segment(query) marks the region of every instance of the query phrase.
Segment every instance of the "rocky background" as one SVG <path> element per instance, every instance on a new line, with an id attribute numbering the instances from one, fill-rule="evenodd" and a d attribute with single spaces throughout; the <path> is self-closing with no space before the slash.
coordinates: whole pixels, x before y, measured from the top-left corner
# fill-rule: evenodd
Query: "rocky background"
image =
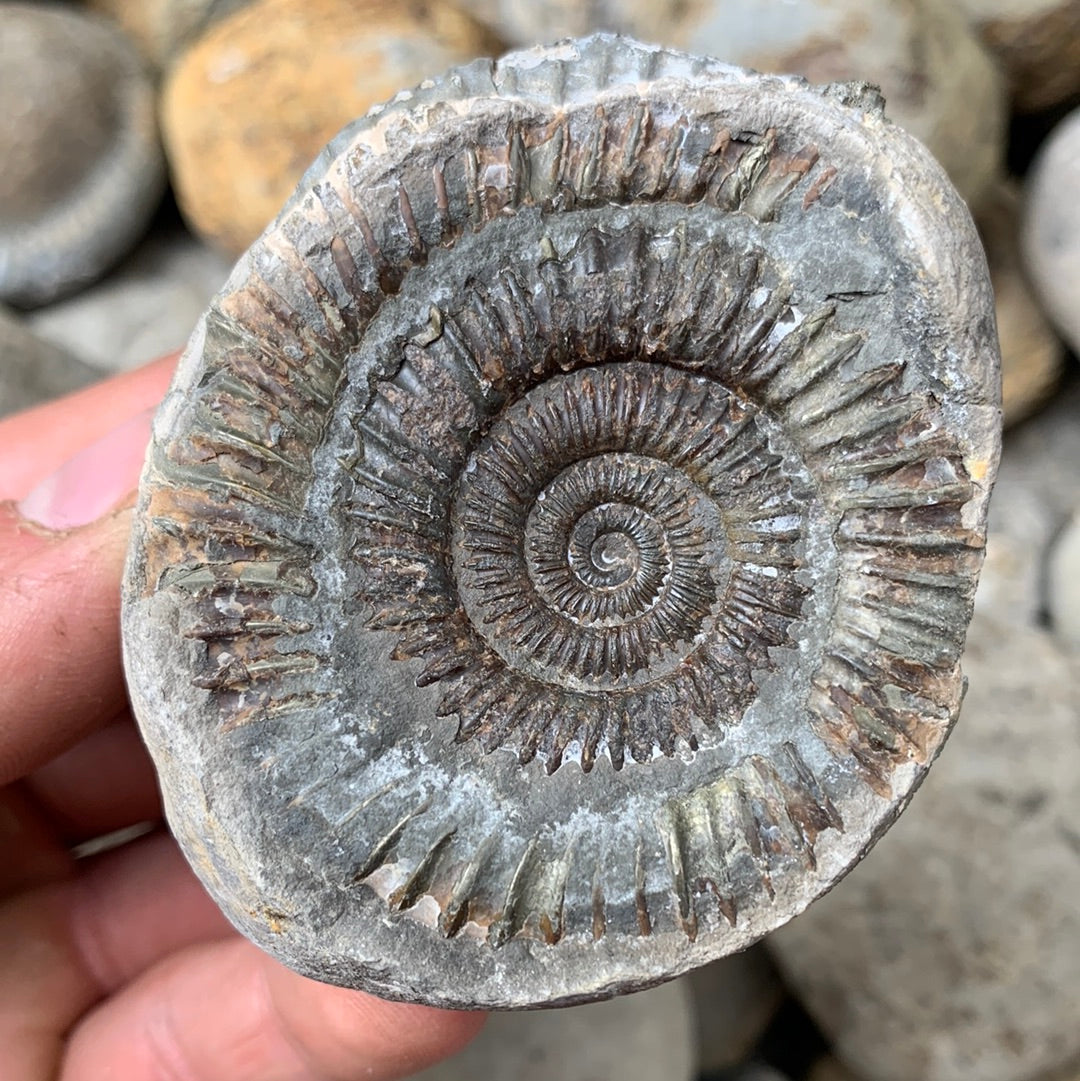
<path id="1" fill-rule="evenodd" d="M 596 29 L 617 30 L 764 70 L 802 73 L 814 81 L 863 78 L 883 86 L 889 115 L 932 147 L 969 203 L 989 252 L 1003 353 L 1006 441 L 1000 481 L 992 503 L 988 557 L 964 665 L 971 684 L 957 732 L 908 812 L 858 869 L 801 918 L 753 949 L 651 992 L 576 1009 L 493 1017 L 480 1039 L 457 1059 L 422 1075 L 429 1081 L 482 1078 L 498 1081 L 691 1081 L 1080 1081 L 1080 381 L 1074 353 L 1080 352 L 1080 0 L 461 0 L 461 10 L 445 4 L 380 0 L 88 0 L 82 5 L 0 3 L 0 416 L 180 347 L 236 257 L 269 222 L 317 151 L 344 123 L 397 90 L 474 56 Z"/>

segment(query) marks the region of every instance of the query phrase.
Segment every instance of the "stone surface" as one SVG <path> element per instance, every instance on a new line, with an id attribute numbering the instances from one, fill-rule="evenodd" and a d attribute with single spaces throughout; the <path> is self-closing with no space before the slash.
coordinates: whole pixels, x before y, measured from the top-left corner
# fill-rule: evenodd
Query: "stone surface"
<path id="1" fill-rule="evenodd" d="M 329 146 L 271 230 L 246 254 L 196 330 L 155 426 L 126 578 L 124 630 L 131 697 L 158 766 L 171 826 L 211 893 L 246 934 L 299 970 L 394 997 L 457 1005 L 568 1003 L 639 988 L 749 946 L 833 884 L 889 824 L 947 736 L 963 690 L 958 656 L 981 558 L 983 517 L 996 466 L 1000 423 L 991 291 L 981 247 L 963 203 L 924 148 L 884 118 L 866 87 L 808 86 L 605 36 L 468 66 L 370 113 Z"/>
<path id="2" fill-rule="evenodd" d="M 1020 111 L 1032 111 L 1050 108 L 1080 93 L 1080 4 L 1073 0 L 961 0 L 981 37 L 1008 74 L 1013 107 Z"/>
<path id="3" fill-rule="evenodd" d="M 163 89 L 162 118 L 172 176 L 182 208 L 195 229 L 224 250 L 238 254 L 266 227 L 322 146 L 346 124 L 378 102 L 456 63 L 499 52 L 499 46 L 479 25 L 447 5 L 404 5 L 381 0 L 259 0 L 215 24 L 175 65 Z"/>
<path id="4" fill-rule="evenodd" d="M 0 417 L 86 386 L 96 378 L 96 373 L 64 350 L 37 337 L 15 312 L 0 307 Z"/>
<path id="5" fill-rule="evenodd" d="M 1048 587 L 1049 614 L 1053 631 L 1063 642 L 1074 648 L 1080 648 L 1080 491 L 1077 495 L 1077 512 L 1067 522 L 1054 541 L 1049 562 Z"/>
<path id="6" fill-rule="evenodd" d="M 1012 183 L 1001 183 L 985 201 L 977 222 L 987 253 L 993 288 L 1002 361 L 1002 392 L 1005 425 L 1009 426 L 1027 417 L 1047 400 L 1060 380 L 1065 363 L 1065 348 L 1042 311 L 1027 279 L 1020 256 L 1020 204 L 1018 192 Z"/>
<path id="7" fill-rule="evenodd" d="M 86 0 L 87 6 L 117 21 L 135 42 L 146 59 L 157 69 L 166 70 L 185 47 L 195 40 L 216 21 L 236 11 L 252 0 Z"/>
<path id="8" fill-rule="evenodd" d="M 762 71 L 801 74 L 814 83 L 858 79 L 881 85 L 888 116 L 924 142 L 943 164 L 963 196 L 973 206 L 980 204 L 998 176 L 1004 157 L 1006 111 L 1003 78 L 955 3 L 938 0 L 706 0 L 689 4 L 681 0 L 472 0 L 470 7 L 510 42 L 527 45 L 598 30 L 613 30 Z"/>
<path id="9" fill-rule="evenodd" d="M 1073 351 L 1080 352 L 1080 258 L 1080 200 L 1075 196 L 1080 190 L 1080 108 L 1070 113 L 1053 131 L 1031 167 L 1026 183 L 1022 245 L 1028 271 L 1043 306 Z"/>
<path id="10" fill-rule="evenodd" d="M 123 371 L 184 347 L 211 296 L 226 282 L 231 262 L 177 226 L 156 231 L 108 277 L 76 296 L 41 308 L 28 315 L 28 324 L 40 335 L 103 371 Z"/>
<path id="11" fill-rule="evenodd" d="M 733 1068 L 748 1058 L 782 1003 L 785 993 L 775 969 L 764 947 L 757 945 L 744 952 L 720 960 L 695 971 L 687 977 L 695 1008 L 699 1066 L 702 1072 L 715 1072 Z"/>
<path id="12" fill-rule="evenodd" d="M 1080 499 L 1080 388 L 1074 386 L 1007 442 L 991 511 L 988 556 L 964 665 L 970 684 L 960 721 L 939 761 L 901 821 L 846 881 L 767 942 L 790 982 L 845 1060 L 867 1081 L 1018 1081 L 1054 1075 L 1080 1053 L 1076 1008 L 1080 993 L 1080 831 L 1080 653 L 1066 650 L 1040 622 L 1040 581 L 1056 526 Z M 1009 558 L 994 560 L 1003 547 Z"/>
<path id="13" fill-rule="evenodd" d="M 106 21 L 57 7 L 5 3 L 0 6 L 0 300 L 28 308 L 93 281 L 133 244 L 145 227 L 163 191 L 164 177 L 157 136 L 152 88 L 130 43 Z"/>
<path id="14" fill-rule="evenodd" d="M 684 981 L 675 981 L 650 990 L 612 1000 L 556 1010 L 492 1014 L 478 1038 L 455 1058 L 415 1075 L 414 1081 L 617 1081 L 692 1081 L 697 1072 L 693 1051 L 694 1037 L 690 995 Z"/>

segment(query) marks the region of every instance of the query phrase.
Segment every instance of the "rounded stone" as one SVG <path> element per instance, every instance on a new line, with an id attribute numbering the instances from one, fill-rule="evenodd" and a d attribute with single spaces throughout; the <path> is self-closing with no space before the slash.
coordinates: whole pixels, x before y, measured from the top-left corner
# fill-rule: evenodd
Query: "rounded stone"
<path id="1" fill-rule="evenodd" d="M 1042 305 L 1072 350 L 1080 353 L 1080 308 L 1075 301 L 1080 293 L 1080 201 L 1074 197 L 1080 189 L 1080 108 L 1070 113 L 1053 131 L 1033 164 L 1026 181 L 1024 218 L 1021 239 L 1027 269 Z"/>
<path id="2" fill-rule="evenodd" d="M 19 4 L 0 5 L 0 299 L 25 308 L 39 305 L 96 279 L 126 251 L 142 233 L 163 192 L 164 174 L 157 136 L 152 88 L 130 43 L 106 21 L 59 8 Z"/>
<path id="3" fill-rule="evenodd" d="M 174 65 L 163 87 L 162 122 L 173 182 L 182 209 L 194 229 L 223 250 L 236 254 L 246 248 L 273 218 L 318 150 L 346 123 L 405 86 L 498 47 L 480 25 L 448 5 L 401 5 L 382 0 L 259 0 L 216 22 Z"/>
<path id="4" fill-rule="evenodd" d="M 1021 113 L 1053 108 L 1080 93 L 1080 5 L 1074 0 L 962 0 L 962 5 L 967 11 L 983 41 L 994 55 L 1008 76 L 1012 107 Z"/>
<path id="5" fill-rule="evenodd" d="M 158 767 L 171 828 L 209 890 L 243 932 L 300 972 L 393 997 L 445 1005 L 514 1007 L 577 1002 L 654 984 L 747 946 L 800 911 L 855 863 L 905 804 L 948 734 L 964 687 L 958 660 L 979 568 L 988 492 L 996 470 L 1000 411 L 992 300 L 983 253 L 964 205 L 925 149 L 881 116 L 879 99 L 861 86 L 812 87 L 601 35 L 460 68 L 351 124 L 319 157 L 275 223 L 247 253 L 198 326 L 155 423 L 125 582 L 124 652 L 134 707 Z"/>
<path id="6" fill-rule="evenodd" d="M 1046 317 L 1033 291 L 1022 263 L 1020 248 L 1020 196 L 1012 183 L 1001 183 L 984 202 L 977 223 L 987 254 L 995 297 L 996 316 L 1002 360 L 1002 392 L 1005 427 L 1027 418 L 1047 401 L 1060 381 L 1065 365 L 1065 348 Z"/>
<path id="7" fill-rule="evenodd" d="M 510 43 L 524 45 L 600 30 L 616 31 L 765 72 L 800 74 L 815 83 L 862 79 L 882 88 L 889 117 L 929 146 L 969 205 L 977 208 L 999 175 L 1004 159 L 1007 113 L 1004 79 L 957 5 L 939 0 L 780 0 L 709 0 L 688 4 L 681 0 L 542 0 L 469 0 L 468 6 Z"/>

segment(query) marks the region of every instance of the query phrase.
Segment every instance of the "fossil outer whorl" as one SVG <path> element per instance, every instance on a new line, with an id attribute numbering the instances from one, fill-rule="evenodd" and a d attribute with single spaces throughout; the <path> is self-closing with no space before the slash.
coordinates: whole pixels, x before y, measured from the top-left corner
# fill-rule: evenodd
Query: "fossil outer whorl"
<path id="1" fill-rule="evenodd" d="M 958 661 L 979 566 L 999 421 L 993 310 L 984 261 L 965 208 L 926 152 L 882 117 L 873 93 L 859 87 L 816 88 L 602 36 L 470 65 L 398 98 L 346 129 L 316 162 L 278 220 L 246 255 L 196 331 L 155 426 L 126 581 L 125 649 L 134 707 L 159 767 L 172 828 L 207 886 L 239 928 L 291 966 L 323 979 L 441 1005 L 518 1006 L 586 999 L 659 981 L 749 943 L 800 911 L 855 863 L 908 799 L 956 719 L 962 687 Z"/>

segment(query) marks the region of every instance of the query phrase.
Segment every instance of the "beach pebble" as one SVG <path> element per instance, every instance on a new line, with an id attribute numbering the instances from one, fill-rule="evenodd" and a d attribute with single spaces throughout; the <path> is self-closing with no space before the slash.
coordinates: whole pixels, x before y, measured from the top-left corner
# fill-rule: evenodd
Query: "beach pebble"
<path id="1" fill-rule="evenodd" d="M 112 273 L 80 294 L 30 312 L 27 321 L 35 331 L 103 372 L 128 370 L 184 346 L 211 297 L 223 286 L 232 262 L 176 225 L 155 231 Z"/>
<path id="2" fill-rule="evenodd" d="M 163 126 L 173 180 L 182 209 L 195 229 L 223 250 L 236 254 L 244 250 L 277 214 L 300 178 L 322 147 L 343 125 L 398 92 L 457 63 L 500 51 L 499 45 L 474 21 L 446 5 L 403 5 L 381 0 L 260 0 L 219 21 L 177 61 L 163 89 Z"/>
<path id="3" fill-rule="evenodd" d="M 37 306 L 95 280 L 139 239 L 163 193 L 164 175 L 156 127 L 153 91 L 137 52 L 120 31 L 104 19 L 53 6 L 3 3 L 0 7 L 0 300 L 21 307 Z"/>
<path id="4" fill-rule="evenodd" d="M 1055 128 L 1033 164 L 1027 179 L 1025 193 L 1026 199 L 1021 238 L 1027 269 L 1043 306 L 1072 350 L 1080 353 L 1080 108 L 1072 112 Z"/>
<path id="5" fill-rule="evenodd" d="M 1022 265 L 1019 240 L 1020 198 L 1014 184 L 1001 182 L 986 201 L 977 222 L 987 253 L 995 299 L 996 315 L 1001 349 L 1004 422 L 1007 427 L 1027 417 L 1047 400 L 1060 380 L 1065 362 L 1064 346 L 1041 309 Z"/>

